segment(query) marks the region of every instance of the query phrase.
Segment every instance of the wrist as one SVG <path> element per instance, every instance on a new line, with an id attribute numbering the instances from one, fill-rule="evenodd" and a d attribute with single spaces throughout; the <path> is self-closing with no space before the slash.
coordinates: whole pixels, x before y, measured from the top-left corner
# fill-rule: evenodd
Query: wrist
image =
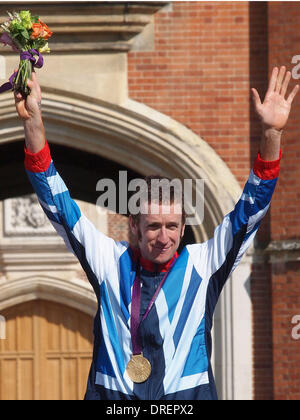
<path id="1" fill-rule="evenodd" d="M 283 128 L 281 129 L 279 129 L 275 127 L 266 125 L 267 124 L 262 123 L 262 132 L 265 137 L 270 138 L 270 137 L 275 138 L 280 138 L 282 134 L 283 130 Z"/>
<path id="2" fill-rule="evenodd" d="M 41 123 L 42 121 L 42 117 L 41 108 L 40 108 L 38 103 L 36 103 L 33 109 L 32 105 L 30 109 L 28 109 L 28 114 L 27 118 L 23 118 L 23 123 L 26 124 L 31 124 L 31 125 L 35 124 L 37 125 Z"/>
<path id="3" fill-rule="evenodd" d="M 262 129 L 262 134 L 260 146 L 260 153 L 263 160 L 268 161 L 274 161 L 278 159 L 280 155 L 281 142 L 281 138 L 283 130 L 279 130 L 274 127 L 267 126 L 263 124 Z"/>
<path id="4" fill-rule="evenodd" d="M 24 120 L 23 125 L 24 123 L 25 140 L 27 149 L 32 152 L 35 153 L 39 152 L 45 145 L 45 132 L 43 122 L 41 116 L 35 115 L 34 117 Z"/>

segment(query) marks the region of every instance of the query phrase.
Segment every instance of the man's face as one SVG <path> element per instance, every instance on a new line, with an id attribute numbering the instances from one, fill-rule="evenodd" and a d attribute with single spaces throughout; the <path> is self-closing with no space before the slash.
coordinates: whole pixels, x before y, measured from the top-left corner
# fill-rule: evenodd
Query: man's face
<path id="1" fill-rule="evenodd" d="M 168 205 L 163 204 L 158 206 L 158 214 L 151 214 L 149 209 L 148 214 L 141 214 L 138 226 L 130 218 L 130 224 L 132 232 L 135 236 L 139 236 L 139 240 L 138 242 L 142 257 L 143 257 L 157 264 L 163 264 L 171 259 L 178 248 L 183 235 L 185 226 L 182 223 L 182 214 L 176 214 L 174 204 Z"/>

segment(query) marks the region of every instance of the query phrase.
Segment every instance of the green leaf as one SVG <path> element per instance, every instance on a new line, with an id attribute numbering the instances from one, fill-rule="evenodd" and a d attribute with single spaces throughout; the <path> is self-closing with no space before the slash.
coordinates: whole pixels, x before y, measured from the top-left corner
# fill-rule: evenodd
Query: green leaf
<path id="1" fill-rule="evenodd" d="M 30 38 L 28 33 L 27 30 L 23 30 L 21 33 L 22 36 L 27 40 L 31 39 Z"/>

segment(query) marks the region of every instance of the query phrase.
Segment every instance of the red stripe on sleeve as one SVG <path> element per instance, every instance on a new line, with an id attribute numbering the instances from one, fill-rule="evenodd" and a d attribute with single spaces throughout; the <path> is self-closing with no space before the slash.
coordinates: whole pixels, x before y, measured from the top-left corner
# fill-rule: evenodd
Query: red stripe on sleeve
<path id="1" fill-rule="evenodd" d="M 276 178 L 279 176 L 280 166 L 280 162 L 282 155 L 282 150 L 280 150 L 280 156 L 278 160 L 272 161 L 264 161 L 261 157 L 260 153 L 258 153 L 257 158 L 256 158 L 254 163 L 253 170 L 254 174 L 263 180 L 271 180 Z"/>
<path id="2" fill-rule="evenodd" d="M 52 159 L 51 158 L 50 150 L 47 140 L 45 144 L 45 145 L 39 152 L 35 153 L 30 152 L 26 147 L 25 145 L 24 149 L 25 155 L 25 159 L 24 163 L 25 165 L 25 169 L 31 172 L 43 172 L 47 170 L 48 169 Z"/>

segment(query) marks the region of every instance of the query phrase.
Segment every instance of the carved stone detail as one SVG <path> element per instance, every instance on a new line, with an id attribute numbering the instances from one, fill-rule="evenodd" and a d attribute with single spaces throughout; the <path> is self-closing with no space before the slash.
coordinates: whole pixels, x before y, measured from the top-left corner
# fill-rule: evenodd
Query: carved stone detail
<path id="1" fill-rule="evenodd" d="M 48 220 L 39 203 L 36 194 L 4 200 L 4 236 L 41 236 L 48 235 L 55 236 L 56 232 Z"/>

